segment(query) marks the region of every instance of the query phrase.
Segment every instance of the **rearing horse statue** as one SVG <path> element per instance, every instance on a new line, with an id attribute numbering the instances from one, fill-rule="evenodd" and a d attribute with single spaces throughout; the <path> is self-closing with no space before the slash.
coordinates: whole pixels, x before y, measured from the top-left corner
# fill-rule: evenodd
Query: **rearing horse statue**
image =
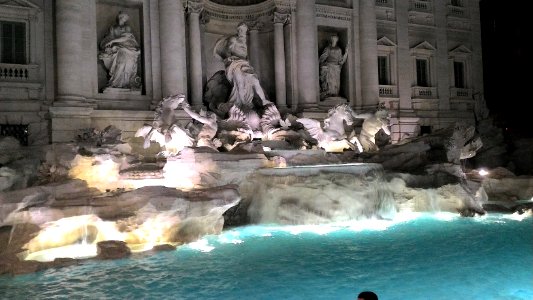
<path id="1" fill-rule="evenodd" d="M 317 120 L 306 118 L 301 118 L 297 119 L 297 122 L 301 123 L 312 138 L 316 139 L 318 143 L 318 147 L 322 148 L 328 152 L 341 152 L 345 149 L 349 149 L 363 151 L 357 139 L 354 139 L 355 144 L 348 140 L 348 134 L 345 130 L 345 125 L 352 126 L 354 122 L 354 112 L 347 104 L 342 104 L 334 107 L 328 111 L 328 117 L 324 121 L 324 126 Z"/>

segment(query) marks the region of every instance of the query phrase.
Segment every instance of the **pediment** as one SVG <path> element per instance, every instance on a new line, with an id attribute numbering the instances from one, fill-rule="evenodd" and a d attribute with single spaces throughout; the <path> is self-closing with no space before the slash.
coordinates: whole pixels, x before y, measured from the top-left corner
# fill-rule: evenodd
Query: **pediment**
<path id="1" fill-rule="evenodd" d="M 419 44 L 412 48 L 410 49 L 413 50 L 419 50 L 434 51 L 437 49 L 427 41 L 423 41 L 423 42 Z"/>
<path id="2" fill-rule="evenodd" d="M 449 53 L 450 56 L 462 56 L 471 54 L 472 52 L 469 48 L 463 45 L 461 45 L 451 50 Z"/>
<path id="3" fill-rule="evenodd" d="M 377 45 L 380 46 L 384 46 L 393 47 L 398 46 L 388 38 L 385 35 L 377 40 Z"/>
<path id="4" fill-rule="evenodd" d="M 0 0 L 0 5 L 4 5 L 8 6 L 24 8 L 31 9 L 41 9 L 37 5 L 27 0 Z"/>

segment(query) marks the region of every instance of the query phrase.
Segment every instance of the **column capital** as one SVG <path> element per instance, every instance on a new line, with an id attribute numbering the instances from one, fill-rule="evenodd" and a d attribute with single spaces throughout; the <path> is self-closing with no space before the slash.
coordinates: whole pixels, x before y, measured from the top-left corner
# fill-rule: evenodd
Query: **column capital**
<path id="1" fill-rule="evenodd" d="M 202 0 L 188 0 L 187 3 L 187 7 L 186 9 L 188 14 L 199 14 L 203 11 L 204 7 L 204 4 Z"/>
<path id="2" fill-rule="evenodd" d="M 290 23 L 290 14 L 283 12 L 274 11 L 273 14 L 273 23 L 276 24 L 285 24 Z"/>
<path id="3" fill-rule="evenodd" d="M 255 21 L 250 21 L 246 22 L 246 24 L 248 27 L 250 31 L 260 31 L 265 25 L 262 21 L 254 20 Z"/>

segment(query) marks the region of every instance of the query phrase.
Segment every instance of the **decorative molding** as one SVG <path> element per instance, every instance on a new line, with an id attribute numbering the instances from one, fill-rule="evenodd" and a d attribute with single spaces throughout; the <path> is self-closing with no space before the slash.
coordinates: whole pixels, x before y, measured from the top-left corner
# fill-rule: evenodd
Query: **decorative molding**
<path id="1" fill-rule="evenodd" d="M 296 11 L 296 0 L 274 0 L 274 5 L 276 9 L 279 13 L 284 13 L 291 14 L 291 13 Z"/>
<path id="2" fill-rule="evenodd" d="M 271 18 L 275 9 L 275 3 L 273 0 L 269 0 L 261 3 L 247 6 L 231 6 L 221 5 L 208 0 L 204 0 L 204 12 L 212 19 L 216 19 L 226 21 L 240 22 L 243 21 L 245 22 L 258 20 L 258 19 L 266 17 Z"/>
<path id="3" fill-rule="evenodd" d="M 25 0 L 0 0 L 0 5 L 1 5 L 26 8 L 40 10 L 40 7 L 29 1 Z"/>
<path id="4" fill-rule="evenodd" d="M 460 45 L 449 51 L 449 55 L 452 56 L 467 56 L 471 54 L 472 52 L 469 48 L 463 45 Z"/>
<path id="5" fill-rule="evenodd" d="M 417 56 L 418 55 L 425 55 L 432 56 L 436 50 L 436 48 L 428 42 L 426 41 L 424 41 L 422 42 L 416 46 L 410 49 L 411 55 Z"/>
<path id="6" fill-rule="evenodd" d="M 416 11 L 409 11 L 408 19 L 408 23 L 410 24 L 421 25 L 426 25 L 433 26 L 434 24 L 434 17 L 432 13 L 428 13 Z"/>
<path id="7" fill-rule="evenodd" d="M 377 40 L 377 45 L 379 46 L 392 47 L 396 47 L 397 45 L 395 43 L 385 36 L 383 36 Z"/>
<path id="8" fill-rule="evenodd" d="M 448 28 L 453 30 L 470 31 L 471 27 L 470 25 L 470 21 L 467 19 L 451 17 L 449 16 L 447 19 L 447 24 Z"/>
<path id="9" fill-rule="evenodd" d="M 328 19 L 338 20 L 347 22 L 351 22 L 352 20 L 352 9 L 339 7 L 330 6 L 322 5 L 316 5 L 316 16 Z"/>

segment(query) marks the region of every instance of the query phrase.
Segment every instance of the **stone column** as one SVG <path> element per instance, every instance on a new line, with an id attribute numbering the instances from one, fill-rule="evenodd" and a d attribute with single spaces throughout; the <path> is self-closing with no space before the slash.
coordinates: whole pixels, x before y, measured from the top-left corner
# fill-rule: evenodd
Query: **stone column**
<path id="1" fill-rule="evenodd" d="M 317 34 L 316 13 L 315 0 L 297 0 L 296 7 L 296 34 L 297 38 L 298 88 L 299 104 L 304 108 L 314 108 L 318 106 L 319 98 L 319 80 L 318 53 Z M 375 15 L 374 11 L 371 15 Z"/>
<path id="2" fill-rule="evenodd" d="M 411 95 L 412 97 L 411 85 L 412 79 L 415 75 L 412 66 L 412 58 L 410 54 L 409 43 L 408 23 L 409 5 L 409 1 L 398 1 L 395 8 L 396 12 L 397 26 L 397 70 L 399 70 L 398 79 L 399 107 L 400 113 L 411 112 L 412 110 L 412 104 Z"/>
<path id="3" fill-rule="evenodd" d="M 251 65 L 254 69 L 259 78 L 261 78 L 260 73 L 260 54 L 259 35 L 259 31 L 262 26 L 261 22 L 253 22 L 248 24 L 249 30 L 249 44 L 248 55 Z"/>
<path id="4" fill-rule="evenodd" d="M 360 40 L 361 80 L 362 102 L 364 107 L 369 107 L 376 106 L 379 101 L 378 69 L 377 60 L 377 27 L 375 9 L 375 1 L 359 1 L 360 7 Z"/>
<path id="5" fill-rule="evenodd" d="M 275 71 L 276 102 L 278 108 L 281 109 L 286 108 L 287 104 L 286 97 L 286 76 L 285 51 L 284 32 L 284 28 L 283 28 L 288 16 L 285 14 L 274 12 L 274 49 Z"/>
<path id="6" fill-rule="evenodd" d="M 82 96 L 84 89 L 83 71 L 81 65 L 83 53 L 82 44 L 83 46 L 83 31 L 84 23 L 79 21 L 83 18 L 85 0 L 56 0 L 56 37 L 57 77 L 57 103 L 54 105 L 83 106 L 86 99 Z"/>
<path id="7" fill-rule="evenodd" d="M 353 67 L 355 75 L 351 83 L 353 87 L 353 92 L 350 96 L 350 105 L 358 110 L 362 108 L 363 103 L 362 102 L 361 79 L 361 60 L 359 48 L 356 46 L 360 44 L 360 19 L 359 0 L 353 0 L 352 19 L 352 40 L 350 49 L 353 60 Z"/>
<path id="8" fill-rule="evenodd" d="M 202 107 L 202 102 L 203 87 L 202 82 L 202 51 L 200 25 L 200 14 L 203 9 L 203 3 L 200 1 L 188 1 L 188 5 L 187 10 L 189 14 L 188 16 L 190 55 L 190 69 L 191 91 L 191 103 L 195 108 Z"/>
<path id="9" fill-rule="evenodd" d="M 435 9 L 435 29 L 437 42 L 436 45 L 436 59 L 435 59 L 437 75 L 437 94 L 439 98 L 439 110 L 450 110 L 450 94 L 449 67 L 447 33 L 447 6 L 445 1 L 434 1 Z"/>
<path id="10" fill-rule="evenodd" d="M 163 97 L 180 93 L 187 94 L 186 57 L 185 20 L 182 0 L 159 0 L 159 20 L 160 46 L 161 68 L 161 87 Z"/>

